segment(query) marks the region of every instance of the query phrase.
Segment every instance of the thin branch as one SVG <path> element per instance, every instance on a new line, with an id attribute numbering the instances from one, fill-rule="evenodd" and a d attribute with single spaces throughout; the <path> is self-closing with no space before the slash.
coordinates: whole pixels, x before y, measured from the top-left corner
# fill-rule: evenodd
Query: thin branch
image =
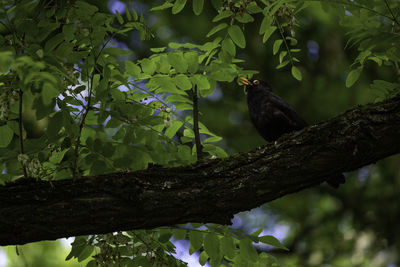
<path id="1" fill-rule="evenodd" d="M 289 58 L 292 66 L 294 66 L 294 62 L 293 61 L 291 52 L 286 40 L 282 26 L 277 18 L 275 16 L 275 20 L 279 30 L 280 34 L 285 45 L 286 49 L 288 53 Z M 283 62 L 283 59 L 282 60 Z"/>
<path id="2" fill-rule="evenodd" d="M 391 15 L 393 19 L 392 19 L 396 24 L 400 26 L 399 22 L 394 14 L 387 1 L 388 0 L 384 0 L 385 4 Z"/>
<path id="3" fill-rule="evenodd" d="M 193 90 L 192 89 L 193 97 L 193 129 L 195 137 L 196 152 L 197 154 L 197 160 L 201 160 L 202 158 L 202 147 L 200 137 L 198 121 L 198 112 L 199 114 L 198 105 L 198 93 L 197 86 L 196 84 Z"/>
<path id="4" fill-rule="evenodd" d="M 85 124 L 85 120 L 89 111 L 90 111 L 91 107 L 91 98 L 93 86 L 93 75 L 91 75 L 91 77 L 88 81 L 88 85 L 89 89 L 88 94 L 88 99 L 87 104 L 85 108 L 85 111 L 82 116 L 79 124 L 79 128 L 78 135 L 76 140 L 74 153 L 73 172 L 73 177 L 74 179 L 78 178 L 78 170 L 77 166 L 79 155 L 80 140 L 82 131 Z"/>
<path id="5" fill-rule="evenodd" d="M 19 91 L 19 116 L 18 120 L 19 126 L 19 140 L 20 150 L 20 154 L 24 154 L 23 135 L 23 130 L 22 115 L 23 99 L 22 101 L 23 92 L 20 88 Z M 23 171 L 24 177 L 27 178 L 28 176 L 25 164 L 22 160 L 21 162 L 21 167 Z"/>
<path id="6" fill-rule="evenodd" d="M 342 1 L 338 0 L 331 0 L 327 1 L 319 0 L 306 0 L 304 1 L 311 2 L 318 2 L 330 4 L 338 4 L 345 5 L 358 8 L 360 9 L 364 9 L 370 12 L 380 16 L 385 17 L 391 20 L 393 20 L 393 18 L 383 13 L 381 13 L 373 9 L 366 6 L 360 5 L 353 2 Z"/>

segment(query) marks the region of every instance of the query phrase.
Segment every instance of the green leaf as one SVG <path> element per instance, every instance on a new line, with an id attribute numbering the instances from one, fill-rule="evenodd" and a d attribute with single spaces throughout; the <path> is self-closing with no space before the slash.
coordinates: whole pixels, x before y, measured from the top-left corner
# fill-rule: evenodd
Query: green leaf
<path id="1" fill-rule="evenodd" d="M 172 235 L 171 230 L 168 228 L 163 228 L 159 229 L 159 236 L 158 240 L 162 243 L 167 243 L 171 237 Z"/>
<path id="2" fill-rule="evenodd" d="M 252 2 L 248 3 L 248 4 L 246 8 L 247 12 L 251 14 L 259 13 L 263 11 L 257 4 L 256 2 Z"/>
<path id="3" fill-rule="evenodd" d="M 218 142 L 218 141 L 222 140 L 222 137 L 218 136 L 211 136 L 213 137 L 206 138 L 204 141 L 204 143 Z"/>
<path id="4" fill-rule="evenodd" d="M 256 250 L 252 244 L 252 241 L 249 239 L 245 238 L 240 240 L 240 253 L 247 261 L 252 262 L 257 262 L 258 260 L 258 254 Z"/>
<path id="5" fill-rule="evenodd" d="M 89 17 L 93 14 L 99 10 L 95 5 L 92 5 L 83 1 L 77 1 L 76 4 L 79 8 L 80 9 L 84 12 L 84 14 L 88 15 Z"/>
<path id="6" fill-rule="evenodd" d="M 245 48 L 246 44 L 245 38 L 243 33 L 239 26 L 237 25 L 233 25 L 228 28 L 228 33 L 229 35 L 232 39 L 235 44 L 241 48 Z"/>
<path id="7" fill-rule="evenodd" d="M 189 237 L 190 245 L 192 248 L 192 253 L 198 250 L 202 247 L 203 243 L 203 233 L 200 231 L 195 230 L 191 230 L 189 233 Z"/>
<path id="8" fill-rule="evenodd" d="M 217 156 L 219 158 L 224 158 L 228 156 L 227 154 L 221 147 L 210 144 L 204 144 L 203 149 L 204 152 L 208 152 L 209 154 Z"/>
<path id="9" fill-rule="evenodd" d="M 210 88 L 210 84 L 207 78 L 207 76 L 199 74 L 195 74 L 195 75 L 191 77 L 191 79 L 196 86 L 197 84 L 197 88 L 201 91 L 201 90 L 205 90 Z"/>
<path id="10" fill-rule="evenodd" d="M 204 248 L 207 253 L 210 257 L 211 259 L 215 259 L 220 257 L 220 248 L 219 239 L 217 235 L 213 233 L 209 233 L 205 236 L 204 241 Z"/>
<path id="11" fill-rule="evenodd" d="M 229 10 L 225 10 L 221 12 L 218 15 L 213 18 L 212 22 L 216 22 L 225 18 L 229 17 L 233 15 L 233 12 Z"/>
<path id="12" fill-rule="evenodd" d="M 55 97 L 56 97 L 59 95 L 59 91 L 51 84 L 46 82 L 43 85 L 42 93 L 42 97 L 43 103 L 44 105 L 48 106 L 51 104 Z"/>
<path id="13" fill-rule="evenodd" d="M 252 237 L 258 237 L 261 232 L 262 232 L 264 228 L 259 228 L 259 229 L 255 231 L 252 233 L 251 234 Z M 256 241 L 258 241 L 257 239 Z"/>
<path id="14" fill-rule="evenodd" d="M 174 120 L 171 122 L 171 126 L 168 127 L 165 132 L 165 136 L 172 138 L 176 133 L 182 126 L 183 124 L 183 122 L 178 120 Z"/>
<path id="15" fill-rule="evenodd" d="M 139 66 L 135 64 L 131 61 L 127 60 L 126 62 L 125 60 L 125 68 L 129 75 L 133 76 L 134 77 L 138 77 L 138 76 L 141 72 L 141 70 Z"/>
<path id="16" fill-rule="evenodd" d="M 159 57 L 159 61 L 157 63 L 157 72 L 165 74 L 169 74 L 170 73 L 171 65 L 168 61 L 167 56 L 165 55 L 163 55 Z"/>
<path id="17" fill-rule="evenodd" d="M 143 59 L 142 59 L 140 63 L 141 63 L 142 68 L 143 72 L 150 75 L 154 74 L 156 67 L 155 63 L 151 60 L 147 58 Z"/>
<path id="18" fill-rule="evenodd" d="M 389 92 L 395 89 L 400 87 L 400 84 L 398 83 L 393 83 L 382 80 L 375 80 L 374 79 L 373 84 L 370 85 L 371 89 L 378 90 L 383 90 L 387 92 Z"/>
<path id="19" fill-rule="evenodd" d="M 356 69 L 353 69 L 348 75 L 346 79 L 346 83 L 345 83 L 348 88 L 352 86 L 358 79 L 362 71 L 363 67 L 361 66 Z"/>
<path id="20" fill-rule="evenodd" d="M 175 5 L 174 4 L 170 2 L 164 2 L 162 5 L 151 8 L 150 11 L 157 11 L 166 9 L 171 7 Z"/>
<path id="21" fill-rule="evenodd" d="M 66 154 L 69 150 L 70 149 L 65 149 L 63 150 L 59 151 L 61 152 L 53 151 L 53 152 L 49 159 L 50 162 L 55 164 L 59 164 L 62 160 L 64 158 L 65 152 Z"/>
<path id="22" fill-rule="evenodd" d="M 188 65 L 188 70 L 190 73 L 194 73 L 198 70 L 199 62 L 199 57 L 197 52 L 191 51 L 189 52 L 185 52 L 184 54 L 184 58 L 186 61 Z"/>
<path id="23" fill-rule="evenodd" d="M 162 53 L 163 52 L 168 48 L 164 47 L 158 47 L 156 48 L 150 48 L 150 52 L 151 51 L 155 53 Z"/>
<path id="24" fill-rule="evenodd" d="M 118 47 L 107 47 L 109 48 L 105 48 L 102 52 L 102 53 L 112 55 L 130 55 L 131 53 L 130 51 L 122 49 Z"/>
<path id="25" fill-rule="evenodd" d="M 3 148 L 7 147 L 10 143 L 12 139 L 14 134 L 12 129 L 7 125 L 2 125 L 4 126 L 0 126 L 0 147 Z"/>
<path id="26" fill-rule="evenodd" d="M 172 9 L 172 14 L 176 14 L 178 13 L 185 7 L 187 0 L 176 0 Z"/>
<path id="27" fill-rule="evenodd" d="M 214 27 L 207 33 L 206 37 L 209 37 L 221 30 L 229 26 L 228 25 L 227 23 L 222 23 L 220 24 L 219 24 Z"/>
<path id="28" fill-rule="evenodd" d="M 296 66 L 292 66 L 291 70 L 292 76 L 296 79 L 300 81 L 302 80 L 302 76 L 301 72 Z"/>
<path id="29" fill-rule="evenodd" d="M 86 245 L 85 247 L 77 257 L 78 261 L 79 262 L 80 262 L 86 259 L 92 254 L 94 250 L 94 246 Z"/>
<path id="30" fill-rule="evenodd" d="M 284 61 L 277 66 L 276 69 L 279 69 L 285 67 L 290 61 L 291 60 L 286 60 Z"/>
<path id="31" fill-rule="evenodd" d="M 115 10 L 116 15 L 118 22 L 122 25 L 124 23 L 124 19 L 122 17 L 119 13 L 118 10 Z"/>
<path id="32" fill-rule="evenodd" d="M 281 51 L 279 55 L 279 62 L 282 63 L 284 58 L 285 58 L 288 53 L 286 50 L 285 51 Z"/>
<path id="33" fill-rule="evenodd" d="M 192 84 L 187 76 L 183 74 L 178 74 L 178 75 L 174 77 L 175 84 L 181 89 L 184 90 L 188 90 L 192 88 Z"/>
<path id="34" fill-rule="evenodd" d="M 147 84 L 153 91 L 154 89 L 156 93 L 165 93 L 165 92 L 177 94 L 186 95 L 186 94 L 183 90 L 179 90 L 176 86 L 176 85 L 173 79 L 169 76 L 156 76 L 151 79 Z"/>
<path id="35" fill-rule="evenodd" d="M 281 39 L 279 39 L 275 41 L 273 47 L 273 55 L 277 54 L 278 50 L 279 52 L 280 47 L 283 42 L 283 40 Z"/>
<path id="36" fill-rule="evenodd" d="M 280 241 L 274 237 L 270 235 L 267 235 L 259 237 L 260 242 L 279 248 L 289 251 L 289 249 L 280 243 Z"/>
<path id="37" fill-rule="evenodd" d="M 174 49 L 178 49 L 184 46 L 183 45 L 183 44 L 178 43 L 174 42 L 171 42 L 167 45 L 171 48 Z"/>
<path id="38" fill-rule="evenodd" d="M 230 55 L 234 57 L 236 54 L 236 49 L 234 44 L 231 38 L 227 37 L 222 41 L 222 49 L 225 51 Z"/>
<path id="39" fill-rule="evenodd" d="M 186 128 L 183 133 L 185 137 L 194 138 L 194 133 L 192 129 L 188 128 Z"/>
<path id="40" fill-rule="evenodd" d="M 293 46 L 297 45 L 298 41 L 294 38 L 290 36 L 286 36 L 286 38 L 285 39 L 290 41 L 290 45 Z"/>
<path id="41" fill-rule="evenodd" d="M 206 251 L 204 250 L 203 250 L 200 255 L 199 257 L 199 261 L 200 265 L 204 266 L 207 261 L 209 257 Z"/>
<path id="42" fill-rule="evenodd" d="M 12 61 L 11 55 L 12 57 L 12 52 L 8 51 L 3 51 L 5 52 L 0 52 L 0 73 L 4 73 L 8 72 L 13 60 Z"/>
<path id="43" fill-rule="evenodd" d="M 132 17 L 129 11 L 128 7 L 125 7 L 125 13 L 129 22 L 130 21 L 132 20 Z"/>
<path id="44" fill-rule="evenodd" d="M 71 24 L 65 24 L 63 27 L 62 32 L 66 41 L 74 40 L 75 36 L 76 27 L 74 23 L 69 23 Z"/>
<path id="45" fill-rule="evenodd" d="M 270 27 L 273 20 L 273 17 L 268 15 L 265 15 L 263 19 L 259 30 L 259 34 L 263 34 L 267 31 L 268 27 Z"/>
<path id="46" fill-rule="evenodd" d="M 59 33 L 49 39 L 46 43 L 44 47 L 45 52 L 48 53 L 55 49 L 60 43 L 64 41 L 64 37 L 65 38 L 63 34 Z"/>
<path id="47" fill-rule="evenodd" d="M 167 96 L 164 101 L 167 103 L 174 102 L 179 102 L 191 104 L 192 102 L 192 101 L 185 97 L 180 95 L 172 94 L 168 96 Z"/>
<path id="48" fill-rule="evenodd" d="M 87 236 L 78 236 L 80 237 L 76 237 L 74 241 L 71 245 L 72 245 L 72 248 L 70 252 L 65 259 L 66 261 L 72 259 L 73 257 L 77 258 L 83 251 L 86 248 L 87 244 Z"/>
<path id="49" fill-rule="evenodd" d="M 194 222 L 190 223 L 191 224 L 193 228 L 199 228 L 205 225 L 202 223 L 192 223 Z"/>
<path id="50" fill-rule="evenodd" d="M 275 31 L 278 28 L 275 26 L 271 26 L 269 27 L 268 27 L 264 34 L 263 39 L 263 43 L 265 43 Z"/>
<path id="51" fill-rule="evenodd" d="M 178 73 L 184 73 L 187 71 L 188 67 L 188 65 L 186 61 L 183 56 L 183 53 L 181 52 L 175 52 L 173 53 L 169 53 L 167 57 L 168 58 L 168 62 L 173 66 Z"/>
<path id="52" fill-rule="evenodd" d="M 174 236 L 177 240 L 182 240 L 186 238 L 187 229 L 186 231 L 186 229 L 176 228 L 171 230 L 173 231 L 172 232 Z"/>
<path id="53" fill-rule="evenodd" d="M 244 14 L 235 17 L 236 20 L 242 23 L 246 23 L 253 22 L 254 20 L 254 19 L 251 15 L 247 13 L 242 13 Z"/>
<path id="54" fill-rule="evenodd" d="M 235 247 L 233 238 L 230 236 L 224 236 L 220 241 L 221 253 L 230 259 L 233 259 L 235 256 Z"/>
<path id="55" fill-rule="evenodd" d="M 196 15 L 200 15 L 203 9 L 204 1 L 205 0 L 193 0 L 193 10 L 195 14 Z"/>
<path id="56" fill-rule="evenodd" d="M 191 104 L 185 103 L 181 103 L 183 104 L 178 104 L 176 105 L 176 109 L 177 111 L 186 110 L 192 110 L 192 108 L 193 108 Z"/>

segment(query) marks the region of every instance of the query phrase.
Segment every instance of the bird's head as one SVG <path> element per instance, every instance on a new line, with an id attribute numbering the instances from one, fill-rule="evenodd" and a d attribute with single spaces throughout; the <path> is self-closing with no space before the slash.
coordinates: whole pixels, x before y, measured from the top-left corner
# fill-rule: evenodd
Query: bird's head
<path id="1" fill-rule="evenodd" d="M 259 91 L 260 92 L 265 91 L 272 92 L 272 89 L 268 83 L 264 81 L 256 79 L 249 80 L 249 79 L 243 77 L 239 77 L 239 78 L 238 82 L 246 86 L 246 93 L 249 92 L 255 92 Z"/>

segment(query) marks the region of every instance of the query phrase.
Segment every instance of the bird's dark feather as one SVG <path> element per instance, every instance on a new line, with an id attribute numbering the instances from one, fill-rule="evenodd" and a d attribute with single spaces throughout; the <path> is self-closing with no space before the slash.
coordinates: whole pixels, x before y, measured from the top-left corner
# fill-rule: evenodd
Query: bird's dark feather
<path id="1" fill-rule="evenodd" d="M 242 83 L 247 86 L 247 100 L 250 118 L 256 129 L 265 140 L 270 141 L 274 141 L 284 134 L 294 131 L 302 129 L 307 126 L 306 121 L 291 107 L 281 98 L 272 92 L 272 89 L 266 82 L 259 80 L 255 84 L 253 80 L 249 80 L 242 78 Z M 345 182 L 345 178 L 342 174 L 327 181 L 329 185 L 337 188 L 340 184 Z"/>
<path id="2" fill-rule="evenodd" d="M 278 96 L 274 94 L 270 88 L 266 83 L 261 81 L 260 85 L 249 85 L 247 90 L 248 92 L 247 99 L 250 117 L 255 127 L 264 139 L 268 141 L 274 141 L 285 133 L 288 133 L 295 130 L 299 130 L 307 126 L 307 124 L 304 119 L 297 114 L 285 101 Z"/>

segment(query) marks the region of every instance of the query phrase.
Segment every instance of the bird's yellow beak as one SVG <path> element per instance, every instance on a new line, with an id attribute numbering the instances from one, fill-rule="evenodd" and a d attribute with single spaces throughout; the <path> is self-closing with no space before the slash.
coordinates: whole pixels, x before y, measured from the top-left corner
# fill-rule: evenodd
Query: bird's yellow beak
<path id="1" fill-rule="evenodd" d="M 239 77 L 238 82 L 244 85 L 252 85 L 252 84 L 248 79 L 243 77 Z"/>

